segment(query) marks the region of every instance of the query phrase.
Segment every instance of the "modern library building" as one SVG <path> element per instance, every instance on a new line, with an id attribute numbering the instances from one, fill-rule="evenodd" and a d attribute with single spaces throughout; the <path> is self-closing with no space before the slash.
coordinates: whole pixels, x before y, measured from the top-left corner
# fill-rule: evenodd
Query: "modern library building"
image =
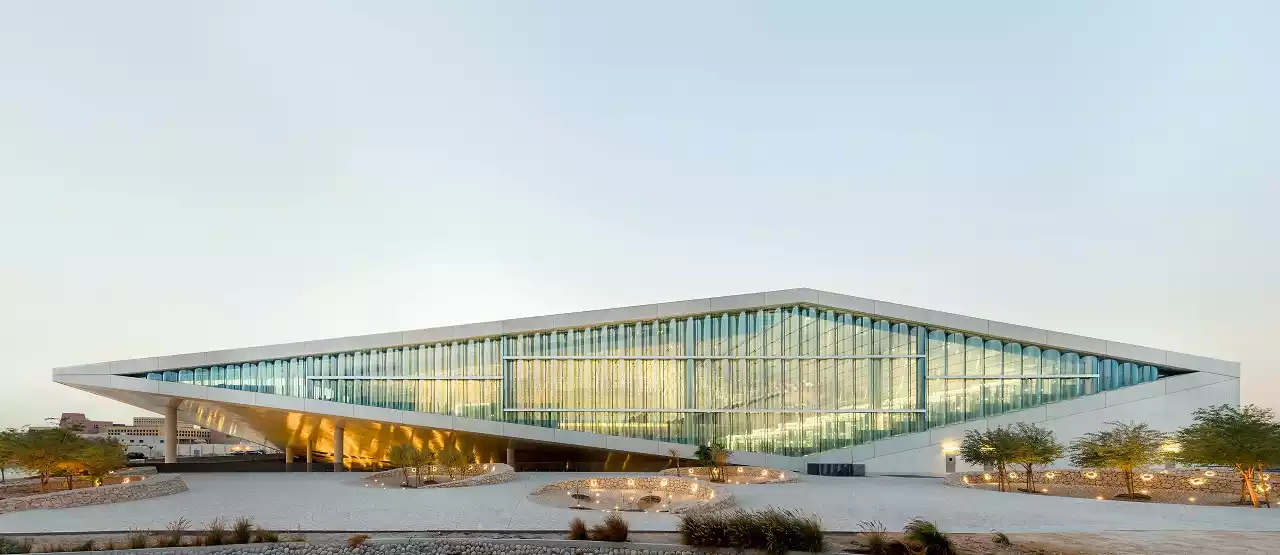
<path id="1" fill-rule="evenodd" d="M 696 445 L 717 441 L 734 452 L 733 462 L 805 471 L 810 463 L 857 464 L 868 472 L 938 474 L 955 470 L 954 449 L 965 431 L 1024 421 L 1048 427 L 1064 442 L 1112 421 L 1144 422 L 1168 431 L 1189 422 L 1193 410 L 1210 404 L 1239 404 L 1239 363 L 808 289 L 794 289 L 361 336 L 109 362 L 53 369 L 54 381 L 165 415 L 168 432 L 183 421 L 277 446 L 292 459 L 319 457 L 339 470 L 383 461 L 392 445 L 409 441 L 432 450 L 455 446 L 483 461 L 512 462 L 519 470 L 642 470 L 675 457 L 691 457 Z"/>

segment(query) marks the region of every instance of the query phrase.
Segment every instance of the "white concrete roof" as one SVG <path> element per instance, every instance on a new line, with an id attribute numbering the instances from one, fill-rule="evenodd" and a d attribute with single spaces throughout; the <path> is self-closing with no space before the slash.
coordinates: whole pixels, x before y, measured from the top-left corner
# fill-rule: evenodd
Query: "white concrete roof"
<path id="1" fill-rule="evenodd" d="M 1166 368 L 1205 372 L 1239 377 L 1239 363 L 1154 348 L 1047 330 L 805 288 L 652 304 L 368 335 L 106 362 L 53 369 L 53 374 L 123 374 L 275 359 L 354 350 L 423 344 L 625 322 L 664 319 L 707 313 L 724 312 L 792 305 L 807 305 L 954 330 L 993 339 L 1010 340 L 1153 365 Z"/>

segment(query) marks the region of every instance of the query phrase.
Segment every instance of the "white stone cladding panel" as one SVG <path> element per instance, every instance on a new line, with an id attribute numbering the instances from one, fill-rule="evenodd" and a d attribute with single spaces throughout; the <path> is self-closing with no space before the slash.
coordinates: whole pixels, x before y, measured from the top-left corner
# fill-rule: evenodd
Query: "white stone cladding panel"
<path id="1" fill-rule="evenodd" d="M 641 321 L 717 311 L 745 311 L 796 304 L 833 308 L 991 337 L 999 337 L 1084 353 L 1115 357 L 1162 366 L 1239 376 L 1239 364 L 1234 362 L 1023 326 L 895 303 L 874 300 L 805 288 L 613 308 L 348 337 L 143 358 L 56 368 L 53 374 L 117 374 L 277 359 L 354 350 L 394 347 L 413 344 L 455 341 L 568 327 L 594 326 L 625 321 Z"/>
<path id="2" fill-rule="evenodd" d="M 983 430 L 1022 421 L 1031 422 L 1053 431 L 1059 442 L 1066 444 L 1084 434 L 1105 428 L 1108 422 L 1146 423 L 1158 429 L 1171 432 L 1190 423 L 1192 412 L 1197 408 L 1220 404 L 1240 404 L 1240 379 L 1228 378 L 1219 381 L 1189 373 L 1124 389 L 1143 388 L 1137 392 L 1107 397 L 1111 392 L 1092 395 L 1060 403 L 1052 403 L 1036 408 L 934 429 L 920 433 L 817 454 L 800 458 L 801 463 L 816 462 L 848 462 L 865 464 L 867 473 L 914 473 L 942 475 L 946 472 L 943 445 L 957 446 L 967 430 Z M 901 450 L 903 437 L 927 437 L 928 441 L 920 448 Z M 957 469 L 962 470 L 966 465 L 957 460 Z M 889 453 L 880 450 L 880 445 L 887 445 Z M 1067 464 L 1063 459 L 1055 464 Z"/>
<path id="3" fill-rule="evenodd" d="M 1129 386 L 1113 390 L 1106 391 L 1100 394 L 1105 396 L 1107 406 L 1113 406 L 1136 401 L 1160 396 L 1165 394 L 1165 387 L 1167 382 L 1163 380 L 1156 380 L 1158 381 Z"/>

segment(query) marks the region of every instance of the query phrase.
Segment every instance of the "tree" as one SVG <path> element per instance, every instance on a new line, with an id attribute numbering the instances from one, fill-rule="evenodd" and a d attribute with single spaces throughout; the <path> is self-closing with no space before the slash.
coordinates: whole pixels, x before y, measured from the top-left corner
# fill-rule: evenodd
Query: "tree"
<path id="1" fill-rule="evenodd" d="M 46 488 L 51 476 L 63 476 L 72 472 L 77 453 L 86 441 L 71 431 L 63 428 L 39 429 L 28 428 L 17 434 L 13 446 L 13 459 L 16 465 L 38 475 L 42 490 Z"/>
<path id="2" fill-rule="evenodd" d="M 0 482 L 4 482 L 6 479 L 4 474 L 6 469 L 12 464 L 14 464 L 14 454 L 19 432 L 12 428 L 0 432 Z"/>
<path id="3" fill-rule="evenodd" d="M 724 471 L 733 453 L 721 444 L 715 441 L 711 445 L 711 456 L 715 472 L 715 477 L 717 481 L 724 482 L 725 471 Z"/>
<path id="4" fill-rule="evenodd" d="M 434 464 L 436 461 L 436 454 L 428 449 L 424 448 L 420 450 L 421 456 L 418 461 L 415 472 L 419 477 L 420 483 L 421 485 L 422 478 L 430 465 Z"/>
<path id="5" fill-rule="evenodd" d="M 1013 462 L 1017 446 L 1015 435 L 1009 428 L 998 427 L 994 429 L 982 430 L 967 430 L 964 437 L 959 446 L 959 456 L 968 464 L 996 468 L 999 491 L 1008 491 L 1007 472 L 1007 466 Z"/>
<path id="6" fill-rule="evenodd" d="M 1134 489 L 1134 471 L 1163 461 L 1166 457 L 1163 448 L 1168 439 L 1168 434 L 1151 428 L 1145 424 L 1127 424 L 1119 422 L 1109 422 L 1110 429 L 1089 433 L 1074 440 L 1069 448 L 1071 464 L 1081 468 L 1116 469 L 1121 471 L 1125 481 L 1127 498 L 1139 498 Z"/>
<path id="7" fill-rule="evenodd" d="M 102 485 L 103 479 L 109 474 L 114 471 L 127 466 L 124 446 L 112 439 L 102 438 L 88 439 L 75 456 L 80 471 L 92 481 L 95 487 Z"/>
<path id="8" fill-rule="evenodd" d="M 1238 407 L 1224 404 L 1197 409 L 1193 413 L 1194 423 L 1177 431 L 1175 437 L 1180 446 L 1176 459 L 1183 463 L 1199 465 L 1233 466 L 1242 477 L 1242 492 L 1247 492 L 1250 502 L 1255 508 L 1259 507 L 1256 477 L 1266 467 L 1280 464 L 1280 424 L 1276 421 L 1273 411 L 1253 405 Z"/>
<path id="9" fill-rule="evenodd" d="M 438 463 L 447 470 L 450 480 L 453 480 L 457 471 L 463 468 L 467 465 L 467 457 L 459 450 L 456 447 L 450 446 L 441 451 L 438 455 Z"/>
<path id="10" fill-rule="evenodd" d="M 673 449 L 668 449 L 668 453 L 670 460 L 669 465 L 673 462 L 677 471 L 677 475 L 679 474 L 680 464 L 680 459 L 678 453 L 676 449 L 672 448 Z"/>
<path id="11" fill-rule="evenodd" d="M 74 478 L 83 472 L 83 467 L 79 461 L 74 459 L 68 459 L 60 463 L 55 471 L 50 475 L 53 477 L 65 478 L 67 483 L 67 490 L 74 489 Z"/>
<path id="12" fill-rule="evenodd" d="M 1034 465 L 1048 465 L 1063 455 L 1064 449 L 1062 445 L 1057 442 L 1052 431 L 1027 423 L 1019 422 L 1011 430 L 1014 441 L 1014 448 L 1010 463 L 1022 465 L 1026 475 L 1026 492 L 1035 492 L 1033 475 Z"/>
<path id="13" fill-rule="evenodd" d="M 391 465 L 400 468 L 404 477 L 404 485 L 410 486 L 409 475 L 409 469 L 414 468 L 421 485 L 420 467 L 424 465 L 424 457 L 422 451 L 409 443 L 394 445 L 389 452 L 389 461 Z"/>

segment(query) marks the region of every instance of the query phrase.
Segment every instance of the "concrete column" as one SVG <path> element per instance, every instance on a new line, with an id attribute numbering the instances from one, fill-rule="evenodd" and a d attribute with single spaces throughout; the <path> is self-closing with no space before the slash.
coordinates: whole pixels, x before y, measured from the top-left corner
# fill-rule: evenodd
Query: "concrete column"
<path id="1" fill-rule="evenodd" d="M 334 472 L 341 472 L 345 471 L 343 460 L 344 443 L 343 438 L 345 430 L 344 427 L 336 426 L 334 434 Z"/>
<path id="2" fill-rule="evenodd" d="M 178 442 L 177 425 L 177 415 L 178 409 L 176 404 L 170 403 L 166 408 L 164 426 L 164 450 L 166 463 L 175 463 L 177 458 L 177 446 Z"/>
<path id="3" fill-rule="evenodd" d="M 285 469 L 286 473 L 290 471 L 290 467 L 294 456 L 292 446 L 287 444 L 284 449 Z"/>
<path id="4" fill-rule="evenodd" d="M 506 464 L 514 468 L 515 462 L 515 450 L 512 448 L 506 448 Z"/>
<path id="5" fill-rule="evenodd" d="M 312 472 L 312 467 L 314 444 L 310 437 L 307 441 L 305 458 L 306 460 L 306 472 Z"/>

